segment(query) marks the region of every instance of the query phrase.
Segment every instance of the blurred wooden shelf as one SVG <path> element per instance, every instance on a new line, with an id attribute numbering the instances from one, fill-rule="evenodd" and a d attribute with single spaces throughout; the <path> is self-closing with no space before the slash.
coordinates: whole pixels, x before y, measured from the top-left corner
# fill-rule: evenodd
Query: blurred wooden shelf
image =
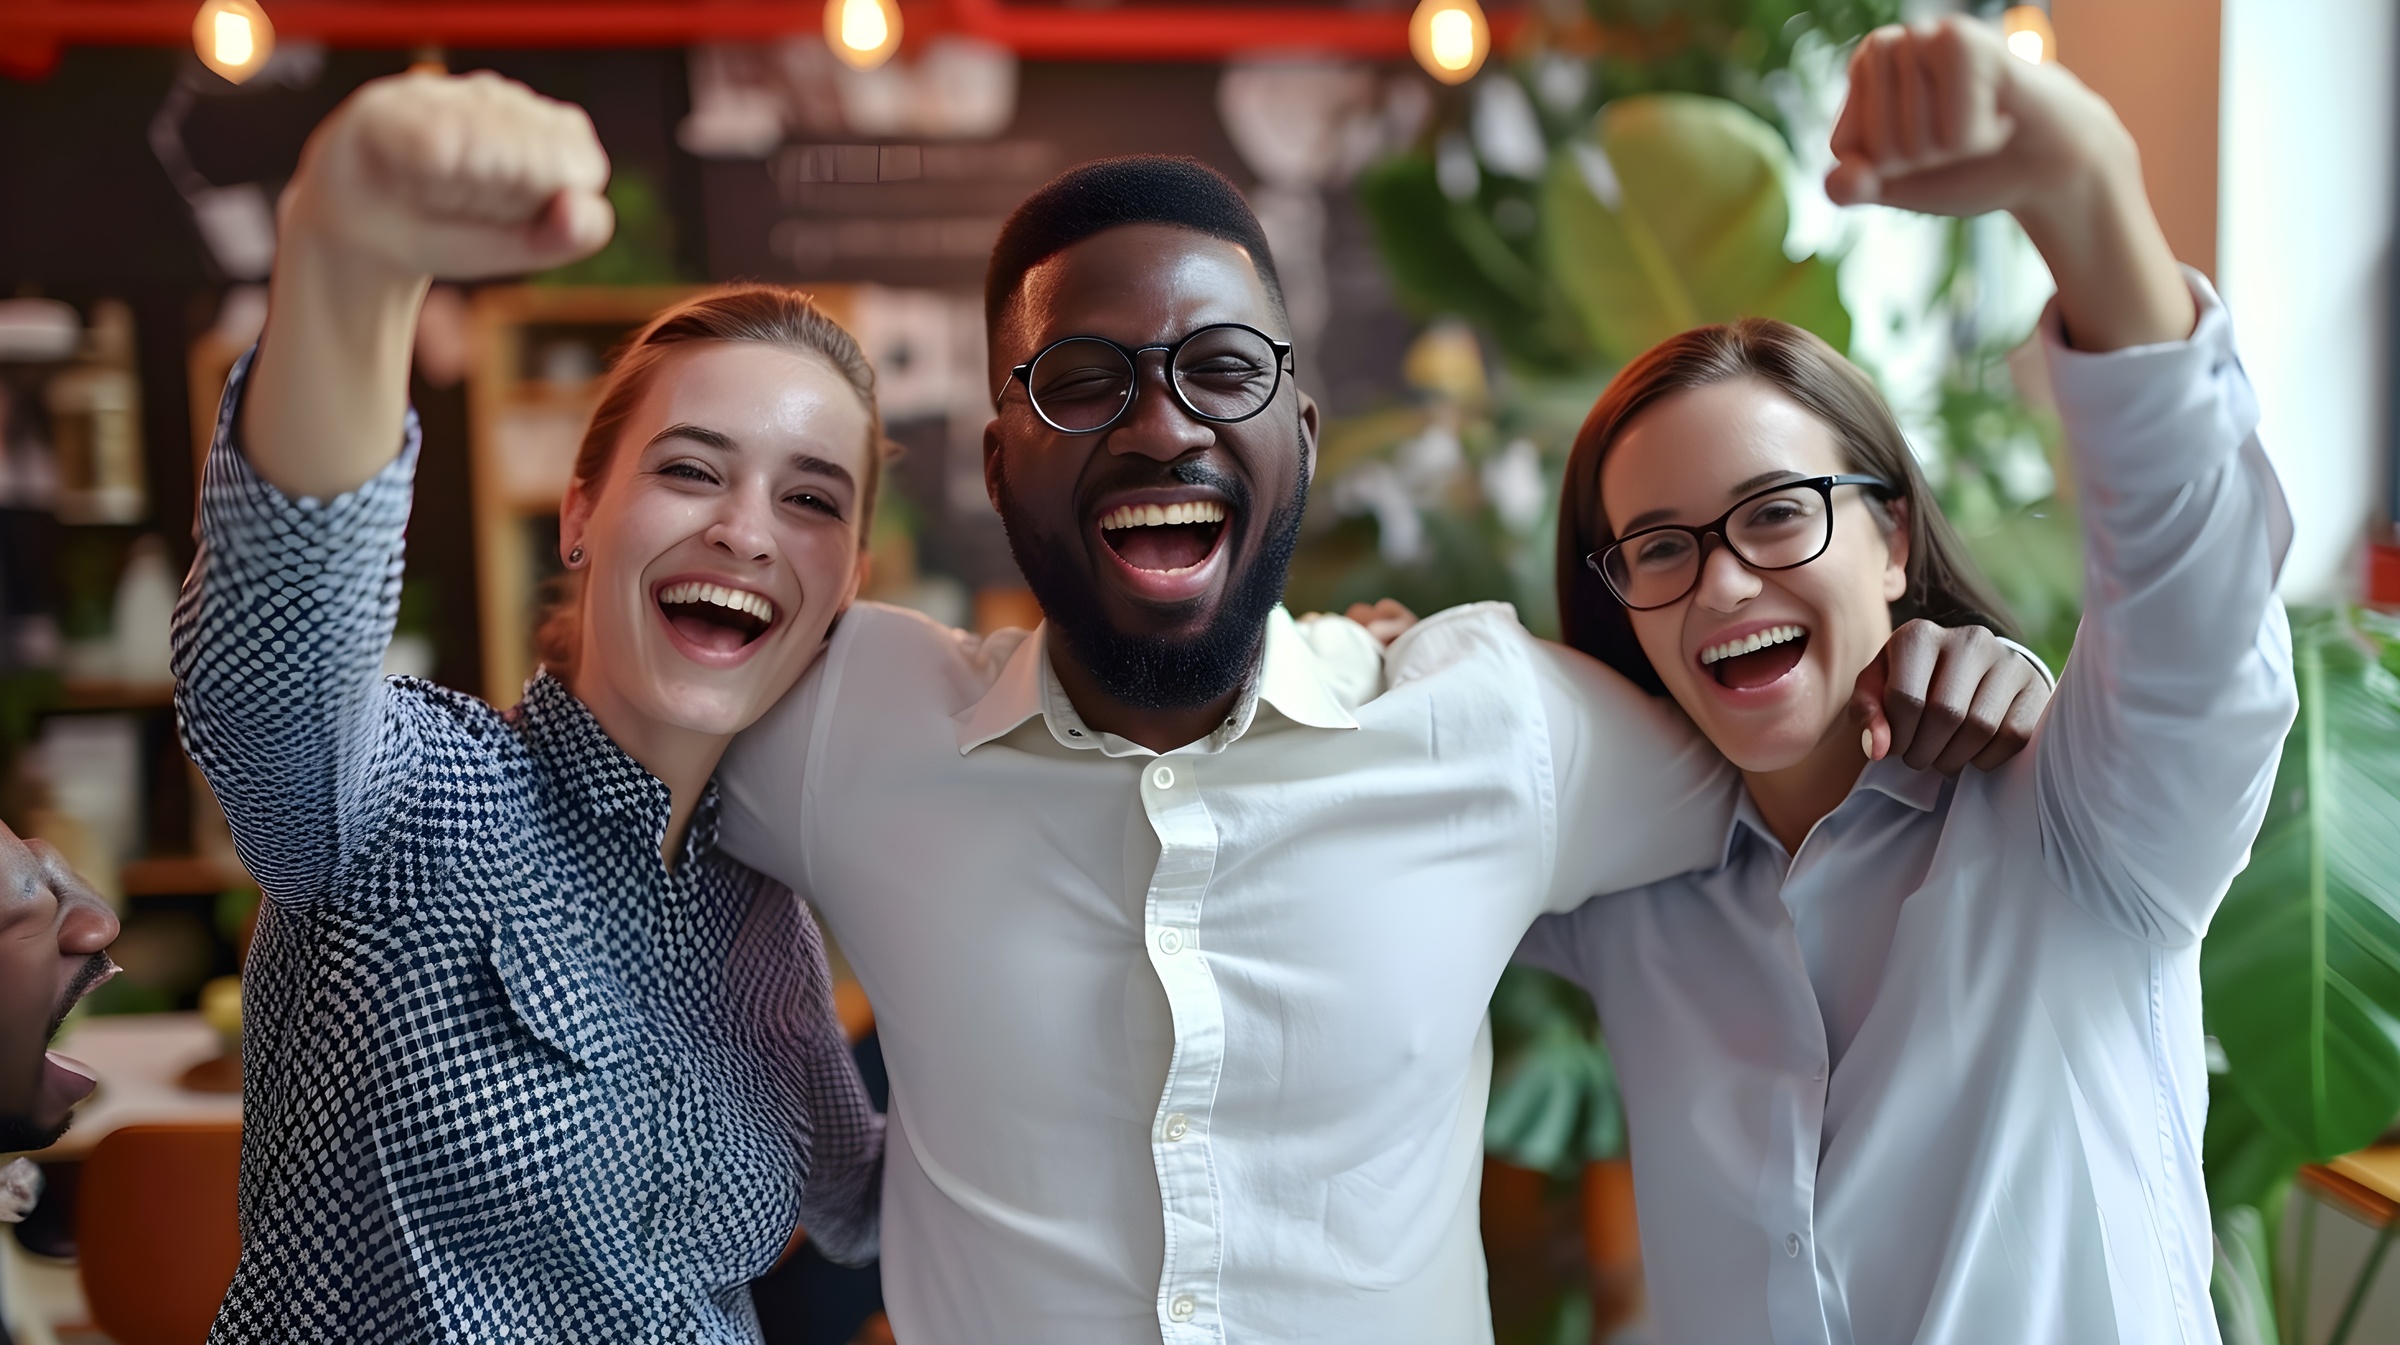
<path id="1" fill-rule="evenodd" d="M 2400 1220 L 2400 1148 L 2370 1149 L 2336 1159 L 2329 1165 L 2308 1165 L 2299 1170 L 2298 1181 L 2302 1188 L 2346 1211 L 2373 1229 L 2388 1229 Z"/>
<path id="2" fill-rule="evenodd" d="M 120 885 L 126 896 L 194 895 L 215 893 L 253 885 L 253 881 L 240 863 L 232 857 L 194 856 L 149 857 L 124 864 L 120 872 Z"/>
<path id="3" fill-rule="evenodd" d="M 68 678 L 62 682 L 62 698 L 55 708 L 64 711 L 100 711 L 161 709 L 172 706 L 174 686 L 171 681 L 151 682 L 124 682 L 112 680 Z"/>

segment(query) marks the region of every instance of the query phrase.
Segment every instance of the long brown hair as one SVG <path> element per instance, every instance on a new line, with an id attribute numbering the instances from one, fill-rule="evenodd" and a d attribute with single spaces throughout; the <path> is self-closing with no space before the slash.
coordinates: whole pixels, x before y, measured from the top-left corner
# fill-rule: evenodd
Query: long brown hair
<path id="1" fill-rule="evenodd" d="M 854 338 L 802 289 L 753 283 L 725 288 L 691 298 L 661 311 L 625 342 L 613 358 L 575 460 L 572 479 L 589 495 L 596 496 L 608 473 L 625 425 L 648 391 L 665 356 L 676 347 L 695 342 L 755 342 L 823 357 L 855 391 L 868 415 L 868 450 L 856 514 L 860 549 L 867 548 L 885 450 L 873 370 Z M 580 645 L 582 573 L 570 570 L 545 586 L 545 612 L 535 639 L 540 660 L 557 676 L 572 680 Z"/>
<path id="2" fill-rule="evenodd" d="M 1617 374 L 1579 429 L 1565 474 L 1555 563 L 1561 627 L 1566 643 L 1601 660 L 1656 695 L 1665 688 L 1637 640 L 1627 611 L 1585 560 L 1615 542 L 1601 492 L 1601 468 L 1618 435 L 1643 411 L 1675 393 L 1742 378 L 1761 380 L 1810 412 L 1832 430 L 1847 460 L 1846 470 L 1880 476 L 1893 490 L 1873 506 L 1889 526 L 1904 520 L 1908 533 L 1907 588 L 1890 607 L 1894 626 L 1919 617 L 1947 626 L 1980 624 L 2012 639 L 2017 631 L 2004 606 L 1972 563 L 1960 538 L 1942 515 L 1893 415 L 1868 376 L 1819 338 L 1784 321 L 1752 318 L 1690 330 L 1653 346 Z"/>

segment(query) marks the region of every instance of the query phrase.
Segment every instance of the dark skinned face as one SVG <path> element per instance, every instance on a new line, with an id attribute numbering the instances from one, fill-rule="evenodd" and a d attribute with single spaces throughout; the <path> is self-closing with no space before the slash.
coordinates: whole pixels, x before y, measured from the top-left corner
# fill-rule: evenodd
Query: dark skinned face
<path id="1" fill-rule="evenodd" d="M 1101 434 L 1055 432 L 1036 415 L 1008 371 L 1064 336 L 1099 335 L 1129 348 L 1170 344 L 1203 325 L 1237 321 L 1284 340 L 1289 334 L 1244 248 L 1176 226 L 1145 224 L 1114 228 L 1072 246 L 1033 268 L 992 337 L 991 386 L 1008 386 L 985 437 L 985 478 L 1020 567 L 1072 656 L 1111 699 L 1143 711 L 1201 706 L 1235 689 L 1254 667 L 1267 616 L 1281 594 L 1314 460 L 1318 410 L 1286 373 L 1273 401 L 1259 415 L 1232 425 L 1191 417 L 1170 393 L 1162 354 L 1141 356 L 1136 401 L 1121 420 Z"/>
<path id="2" fill-rule="evenodd" d="M 45 1147 L 65 1130 L 73 1105 L 92 1091 L 90 1071 L 45 1051 L 61 1020 L 80 998 L 115 972 L 104 951 L 119 933 L 118 919 L 103 900 L 69 870 L 55 849 L 40 841 L 27 844 L 0 825 L 0 1154 Z"/>

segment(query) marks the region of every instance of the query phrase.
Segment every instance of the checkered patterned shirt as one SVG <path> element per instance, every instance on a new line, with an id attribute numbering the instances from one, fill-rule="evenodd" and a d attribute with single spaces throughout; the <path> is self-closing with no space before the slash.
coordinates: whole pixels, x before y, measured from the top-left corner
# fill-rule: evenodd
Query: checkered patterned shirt
<path id="1" fill-rule="evenodd" d="M 837 1261 L 873 1256 L 883 1139 L 833 1014 L 825 955 L 813 917 L 788 890 L 717 854 L 715 791 L 701 803 L 675 867 L 660 861 L 670 792 L 617 747 L 563 684 L 538 674 L 515 711 L 379 670 L 396 614 L 417 441 L 413 415 L 399 460 L 354 493 L 323 501 L 289 499 L 255 475 L 231 440 L 248 360 L 230 383 L 202 486 L 198 554 L 176 616 L 177 701 L 185 743 L 223 803 L 242 857 L 268 898 L 246 970 L 242 1259 L 210 1341 L 756 1341 L 747 1283 L 772 1267 L 796 1224 Z"/>

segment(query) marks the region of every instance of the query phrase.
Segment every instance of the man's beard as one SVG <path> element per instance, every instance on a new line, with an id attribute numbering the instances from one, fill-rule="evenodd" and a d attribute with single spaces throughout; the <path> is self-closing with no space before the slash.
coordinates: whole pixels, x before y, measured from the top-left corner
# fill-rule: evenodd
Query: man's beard
<path id="1" fill-rule="evenodd" d="M 40 1126 L 31 1114 L 0 1114 L 0 1154 L 22 1153 L 47 1148 L 65 1133 L 72 1121 L 72 1112 L 53 1126 Z M 80 970 L 63 995 L 42 1038 L 45 1043 L 54 1039 L 66 1016 L 91 988 L 106 976 L 114 965 L 105 951 L 93 955 Z M 34 1076 L 31 1097 L 40 1098 L 46 1074 L 46 1053 L 37 1053 L 33 1061 Z"/>
<path id="2" fill-rule="evenodd" d="M 71 1117 L 47 1128 L 38 1126 L 31 1115 L 0 1115 L 0 1155 L 26 1153 L 45 1149 L 62 1137 L 71 1123 Z"/>
<path id="3" fill-rule="evenodd" d="M 1125 634 L 1114 627 L 1103 610 L 1093 582 L 1073 548 L 1053 545 L 1025 518 L 1002 471 L 997 500 L 1012 552 L 1047 621 L 1054 625 L 1076 659 L 1111 699 L 1140 710 L 1167 711 L 1200 707 L 1240 687 L 1250 677 L 1263 643 L 1265 622 L 1283 594 L 1307 499 L 1308 481 L 1304 471 L 1291 496 L 1269 516 L 1259 553 L 1242 558 L 1209 625 L 1194 636 L 1176 637 Z M 1254 502 L 1245 482 L 1196 463 L 1178 463 L 1167 472 L 1176 482 L 1213 487 L 1228 496 L 1236 518 L 1247 520 Z"/>

